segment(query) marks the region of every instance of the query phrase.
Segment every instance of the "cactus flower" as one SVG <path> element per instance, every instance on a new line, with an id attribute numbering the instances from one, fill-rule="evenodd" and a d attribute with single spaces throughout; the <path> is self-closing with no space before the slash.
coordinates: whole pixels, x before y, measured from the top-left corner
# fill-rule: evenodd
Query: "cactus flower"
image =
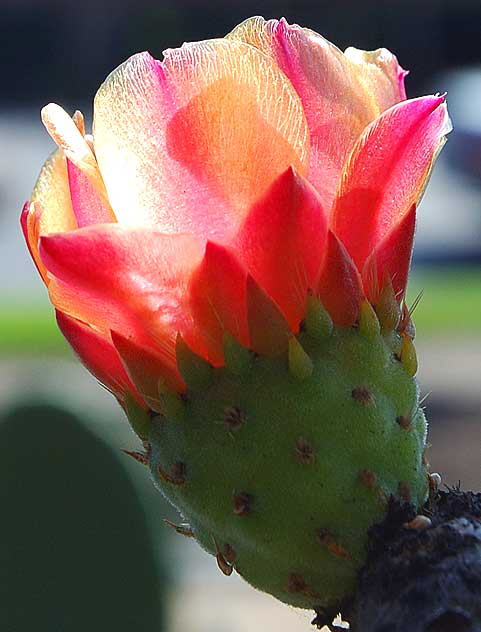
<path id="1" fill-rule="evenodd" d="M 50 104 L 42 112 L 43 122 L 58 147 L 45 164 L 21 220 L 29 251 L 48 289 L 60 329 L 87 368 L 120 402 L 146 449 L 133 456 L 150 467 L 154 482 L 189 522 L 177 531 L 195 536 L 227 576 L 234 570 L 255 586 L 296 607 L 335 610 L 350 595 L 364 560 L 368 528 L 384 516 L 390 495 L 399 495 L 419 506 L 426 499 L 427 475 L 423 460 L 427 426 L 419 404 L 412 322 L 404 301 L 416 219 L 416 209 L 450 123 L 442 95 L 406 100 L 403 70 L 389 50 L 343 52 L 312 31 L 286 22 L 252 17 L 222 39 L 190 43 L 165 51 L 161 62 L 146 53 L 136 54 L 111 73 L 95 96 L 92 135 L 86 134 L 83 117 Z"/>

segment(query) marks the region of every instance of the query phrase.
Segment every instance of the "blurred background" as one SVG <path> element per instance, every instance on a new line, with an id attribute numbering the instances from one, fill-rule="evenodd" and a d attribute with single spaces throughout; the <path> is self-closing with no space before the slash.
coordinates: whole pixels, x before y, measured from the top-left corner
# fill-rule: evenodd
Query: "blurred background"
<path id="1" fill-rule="evenodd" d="M 309 615 L 283 606 L 244 585 L 237 577 L 222 578 L 213 559 L 163 525 L 162 518 L 178 519 L 153 489 L 144 468 L 124 455 L 120 449 L 138 447 L 114 400 L 79 365 L 56 330 L 52 310 L 23 243 L 18 218 L 22 204 L 28 198 L 41 165 L 54 146 L 39 121 L 40 107 L 53 100 L 70 110 L 82 109 L 90 119 L 92 97 L 106 75 L 129 55 L 146 49 L 159 58 L 163 49 L 191 40 L 222 36 L 248 16 L 282 17 L 317 30 L 341 48 L 351 45 L 368 49 L 388 46 L 411 73 L 407 79 L 408 96 L 447 91 L 454 128 L 433 175 L 421 208 L 410 294 L 411 302 L 422 289 L 424 293 L 415 315 L 421 384 L 430 425 L 430 462 L 447 483 L 480 490 L 481 414 L 481 35 L 481 3 L 477 0 L 336 0 L 249 0 L 225 2 L 218 0 L 103 0 L 0 0 L 1 84 L 0 98 L 0 508 L 0 629 L 5 632 L 104 632 L 108 631 L 223 632 L 309 630 Z"/>

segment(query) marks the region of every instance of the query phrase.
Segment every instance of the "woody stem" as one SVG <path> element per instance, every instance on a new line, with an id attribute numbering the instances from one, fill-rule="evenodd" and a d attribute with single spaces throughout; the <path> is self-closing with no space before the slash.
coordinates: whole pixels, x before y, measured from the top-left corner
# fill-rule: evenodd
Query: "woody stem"
<path id="1" fill-rule="evenodd" d="M 458 489 L 450 489 L 445 492 L 439 492 L 424 507 L 423 513 L 431 519 L 432 525 L 422 530 L 410 529 L 403 526 L 414 518 L 415 512 L 409 504 L 392 501 L 385 521 L 371 530 L 368 560 L 360 575 L 357 593 L 349 609 L 351 632 L 481 632 L 481 493 L 462 492 Z"/>

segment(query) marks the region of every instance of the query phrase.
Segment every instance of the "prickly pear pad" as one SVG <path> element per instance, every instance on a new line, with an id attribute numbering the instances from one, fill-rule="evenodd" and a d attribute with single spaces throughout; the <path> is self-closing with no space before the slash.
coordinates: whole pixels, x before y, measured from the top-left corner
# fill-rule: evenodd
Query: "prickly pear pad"
<path id="1" fill-rule="evenodd" d="M 359 328 L 334 328 L 331 335 L 316 339 L 302 332 L 297 339 L 312 364 L 312 371 L 301 373 L 292 370 L 287 353 L 273 357 L 252 356 L 240 372 L 228 368 L 212 369 L 210 379 L 199 388 L 191 387 L 170 416 L 163 415 L 153 418 L 149 439 L 151 472 L 156 485 L 181 512 L 201 546 L 216 556 L 219 566 L 226 575 L 234 569 L 254 586 L 288 603 L 301 608 L 335 607 L 354 589 L 356 576 L 365 559 L 366 531 L 385 516 L 389 495 L 406 497 L 419 507 L 427 495 L 427 475 L 422 460 L 426 434 L 426 421 L 419 405 L 418 386 L 401 361 L 402 338 L 397 333 L 364 335 Z"/>

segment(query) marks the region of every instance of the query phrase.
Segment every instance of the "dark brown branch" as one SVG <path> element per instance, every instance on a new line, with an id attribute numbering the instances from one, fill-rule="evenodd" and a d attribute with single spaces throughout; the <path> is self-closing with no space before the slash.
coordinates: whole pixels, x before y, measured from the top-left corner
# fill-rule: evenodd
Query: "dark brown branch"
<path id="1" fill-rule="evenodd" d="M 433 525 L 423 530 L 406 529 L 404 525 L 416 517 L 413 508 L 409 504 L 391 501 L 389 512 L 385 521 L 371 530 L 368 562 L 360 574 L 358 590 L 352 603 L 346 605 L 342 615 L 351 622 L 351 632 L 455 632 L 481 632 L 481 494 L 450 489 L 446 492 L 439 492 L 425 507 L 423 513 L 431 519 Z M 313 623 L 326 623 L 322 616 Z"/>

